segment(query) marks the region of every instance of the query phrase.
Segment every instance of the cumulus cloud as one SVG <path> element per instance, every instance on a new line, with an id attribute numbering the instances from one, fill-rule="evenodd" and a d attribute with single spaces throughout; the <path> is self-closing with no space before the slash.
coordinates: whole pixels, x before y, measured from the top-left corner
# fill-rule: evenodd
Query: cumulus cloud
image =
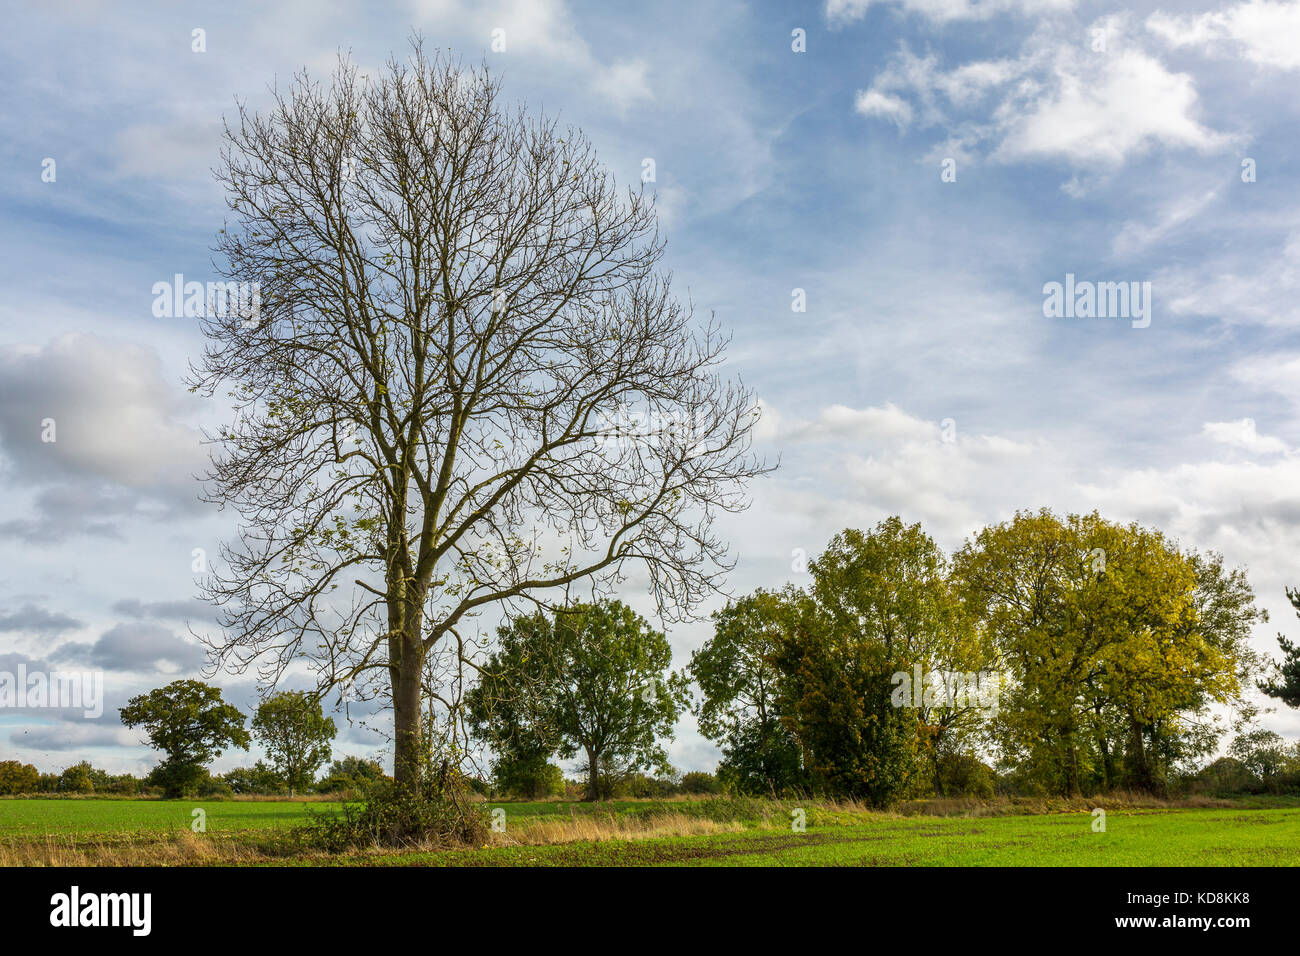
<path id="1" fill-rule="evenodd" d="M 186 394 L 165 380 L 159 356 L 148 347 L 111 342 L 91 335 L 78 334 L 59 337 L 43 346 L 17 345 L 0 346 L 0 448 L 10 489 L 34 489 L 36 517 L 10 519 L 0 524 L 0 533 L 34 542 L 55 541 L 78 533 L 94 536 L 117 536 L 116 518 L 162 517 L 198 509 L 196 475 L 204 466 L 199 433 L 183 421 L 190 410 Z"/>
<path id="2" fill-rule="evenodd" d="M 43 635 L 52 635 L 79 628 L 83 623 L 68 615 L 57 612 L 53 612 L 29 603 L 13 611 L 0 615 L 0 632 L 30 632 Z"/>
<path id="3" fill-rule="evenodd" d="M 1204 423 L 1203 433 L 1213 441 L 1241 449 L 1264 454 L 1282 453 L 1287 451 L 1287 444 L 1277 437 L 1258 435 L 1254 419 L 1244 418 L 1236 421 Z"/>
<path id="4" fill-rule="evenodd" d="M 855 101 L 855 110 L 864 116 L 885 118 L 894 122 L 901 128 L 906 126 L 912 120 L 912 107 L 900 97 L 875 89 L 858 91 Z"/>
<path id="5" fill-rule="evenodd" d="M 79 753 L 86 748 L 101 747 L 132 747 L 140 744 L 140 735 L 119 725 L 115 727 L 91 722 L 70 723 L 51 725 L 39 725 L 31 727 L 19 734 L 14 735 L 12 739 L 15 746 L 45 751 L 63 752 L 68 751 Z"/>
<path id="6" fill-rule="evenodd" d="M 1040 28 L 1025 43 L 1016 59 L 976 60 L 945 70 L 937 55 L 917 56 L 904 44 L 867 89 L 858 92 L 854 108 L 864 116 L 887 119 L 903 127 L 913 123 L 956 130 L 949 136 L 965 153 L 977 147 L 999 161 L 1056 160 L 1078 167 L 1113 168 L 1156 147 L 1209 152 L 1227 147 L 1232 138 L 1208 127 L 1199 118 L 1200 105 L 1195 83 L 1189 74 L 1173 72 L 1134 41 L 1123 40 L 1127 19 L 1117 15 L 1097 21 L 1092 29 L 1106 38 L 1106 50 L 1094 51 L 1077 28 L 1064 33 L 1053 27 Z"/>
<path id="7" fill-rule="evenodd" d="M 823 541 L 850 522 L 871 523 L 891 513 L 922 522 L 941 541 L 950 547 L 981 526 L 1010 516 L 1017 509 L 1050 506 L 1060 510 L 1100 510 L 1110 518 L 1145 521 L 1199 546 L 1229 548 L 1237 562 L 1260 566 L 1273 553 L 1275 533 L 1300 534 L 1300 458 L 1279 438 L 1258 434 L 1251 419 L 1205 423 L 1200 436 L 1210 442 L 1201 458 L 1164 467 L 1099 466 L 1087 452 L 1048 433 L 1029 441 L 1013 436 L 946 431 L 895 406 L 859 408 L 828 407 L 811 422 L 794 422 L 773 416 L 780 424 L 761 440 L 806 469 L 811 458 L 821 461 L 820 474 L 835 476 L 833 481 L 784 485 L 779 471 L 763 498 L 778 502 L 789 524 L 803 527 L 802 538 Z M 1250 454 L 1227 461 L 1209 451 L 1223 444 Z"/>
<path id="8" fill-rule="evenodd" d="M 1188 16 L 1180 16 L 1158 11 L 1147 18 L 1145 25 L 1148 30 L 1174 48 L 1193 48 L 1211 56 L 1240 58 L 1260 66 L 1288 70 L 1300 70 L 1300 2 L 1283 3 L 1270 0 L 1248 0 L 1217 11 Z"/>
<path id="9" fill-rule="evenodd" d="M 105 632 L 92 644 L 71 644 L 60 647 L 55 655 L 60 662 L 84 664 L 108 670 L 175 675 L 197 671 L 203 664 L 206 656 L 203 648 L 159 625 L 133 622 L 116 625 Z"/>

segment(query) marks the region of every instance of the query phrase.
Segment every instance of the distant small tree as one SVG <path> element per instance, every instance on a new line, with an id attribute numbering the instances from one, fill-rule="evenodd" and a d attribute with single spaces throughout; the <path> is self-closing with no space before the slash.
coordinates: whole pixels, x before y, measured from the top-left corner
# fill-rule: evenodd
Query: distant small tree
<path id="1" fill-rule="evenodd" d="M 60 776 L 58 788 L 60 792 L 79 793 L 89 793 L 95 790 L 93 775 L 93 769 L 88 761 L 83 761 L 65 769 Z"/>
<path id="2" fill-rule="evenodd" d="M 1273 777 L 1286 768 L 1289 761 L 1284 739 L 1275 732 L 1264 729 L 1256 729 L 1237 735 L 1228 748 L 1228 756 L 1236 759 L 1253 775 L 1266 783 Z"/>
<path id="3" fill-rule="evenodd" d="M 493 782 L 498 791 L 530 800 L 540 800 L 544 797 L 563 795 L 564 789 L 564 770 L 549 761 L 543 753 L 542 756 L 524 758 L 506 757 L 493 763 Z"/>
<path id="4" fill-rule="evenodd" d="M 318 697 L 298 691 L 284 691 L 272 695 L 261 703 L 252 721 L 255 737 L 266 747 L 268 755 L 287 785 L 291 796 L 310 787 L 320 766 L 331 758 L 330 744 L 337 732 L 334 720 L 324 717 Z"/>
<path id="5" fill-rule="evenodd" d="M 378 761 L 354 756 L 348 756 L 332 763 L 324 779 L 317 788 L 322 792 L 339 792 L 347 790 L 363 791 L 371 785 L 385 779 L 385 775 L 382 764 Z"/>
<path id="6" fill-rule="evenodd" d="M 122 774 L 120 775 L 109 775 L 102 785 L 96 782 L 96 791 L 125 795 L 133 795 L 139 792 L 140 781 L 131 774 Z"/>
<path id="7" fill-rule="evenodd" d="M 707 794 L 716 794 L 721 792 L 721 786 L 716 776 L 710 773 L 694 771 L 683 774 L 679 787 L 683 793 L 694 795 Z"/>
<path id="8" fill-rule="evenodd" d="M 666 672 L 671 660 L 671 647 L 665 635 L 650 628 L 647 622 L 620 601 L 604 601 L 594 604 L 575 604 L 558 611 L 553 620 L 541 613 L 517 618 L 499 631 L 500 651 L 486 664 L 482 681 L 466 698 L 471 722 L 499 754 L 521 745 L 528 754 L 553 745 L 561 759 L 586 754 L 587 800 L 598 800 L 603 793 L 601 777 L 613 767 L 620 774 L 654 766 L 668 772 L 667 756 L 657 738 L 669 735 L 688 698 L 688 681 L 683 675 Z"/>
<path id="9" fill-rule="evenodd" d="M 11 795 L 37 793 L 40 789 L 41 775 L 37 768 L 30 764 L 24 764 L 14 760 L 0 761 L 0 795 Z"/>
<path id="10" fill-rule="evenodd" d="M 221 778 L 234 794 L 279 794 L 285 792 L 287 786 L 282 775 L 259 759 L 252 768 L 244 767 L 230 771 Z"/>
<path id="11" fill-rule="evenodd" d="M 494 765 L 493 781 L 500 792 L 529 799 L 539 799 L 564 794 L 563 772 L 560 767 L 543 758 L 526 761 L 509 759 L 497 761 Z"/>
<path id="12" fill-rule="evenodd" d="M 245 717 L 237 708 L 223 700 L 220 689 L 195 680 L 177 680 L 166 686 L 132 698 L 120 712 L 121 721 L 127 728 L 144 727 L 152 747 L 168 755 L 151 775 L 151 782 L 163 788 L 166 797 L 179 797 L 194 793 L 205 772 L 205 766 L 231 745 L 247 750 L 251 741 L 250 734 L 244 727 Z"/>

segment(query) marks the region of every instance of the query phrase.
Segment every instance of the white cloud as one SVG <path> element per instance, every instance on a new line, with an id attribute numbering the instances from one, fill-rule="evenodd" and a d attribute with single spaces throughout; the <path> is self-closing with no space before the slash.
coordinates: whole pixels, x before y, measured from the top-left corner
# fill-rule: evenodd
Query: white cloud
<path id="1" fill-rule="evenodd" d="M 893 404 L 857 409 L 840 404 L 833 404 L 821 410 L 816 419 L 809 421 L 786 421 L 775 417 L 767 434 L 774 440 L 796 442 L 829 441 L 839 442 L 856 441 L 937 440 L 939 433 L 939 425 L 912 416 Z"/>
<path id="2" fill-rule="evenodd" d="M 1203 427 L 1203 433 L 1213 441 L 1254 452 L 1266 454 L 1287 452 L 1287 444 L 1276 437 L 1258 435 L 1255 420 L 1247 418 L 1235 421 L 1221 422 L 1206 422 Z"/>
<path id="3" fill-rule="evenodd" d="M 1165 206 L 1159 213 L 1154 223 L 1148 224 L 1132 220 L 1125 222 L 1113 241 L 1112 250 L 1114 254 L 1124 256 L 1141 252 L 1195 218 L 1208 208 L 1218 196 L 1218 189 L 1180 196 Z"/>
<path id="4" fill-rule="evenodd" d="M 1136 49 L 1095 55 L 1065 44 L 1057 49 L 1048 79 L 1041 87 L 1034 83 L 1014 92 L 998 109 L 1003 138 L 994 155 L 1002 159 L 1055 158 L 1077 165 L 1117 166 L 1155 146 L 1211 151 L 1227 145 L 1227 137 L 1206 127 L 1195 118 L 1199 100 L 1190 75 L 1170 72 L 1157 60 Z"/>
<path id="5" fill-rule="evenodd" d="M 1073 0 L 826 0 L 825 17 L 834 25 L 840 25 L 862 19 L 872 6 L 896 5 L 905 12 L 919 15 L 929 20 L 939 23 L 961 20 L 986 20 L 1005 13 L 1033 16 L 1069 10 L 1073 5 Z"/>
<path id="6" fill-rule="evenodd" d="M 41 346 L 15 345 L 0 347 L 0 451 L 4 455 L 8 491 L 34 490 L 35 517 L 0 522 L 0 537 L 14 536 L 45 545 L 73 535 L 119 536 L 116 519 L 162 518 L 199 509 L 197 475 L 206 465 L 199 431 L 183 421 L 192 408 L 188 395 L 165 379 L 159 355 L 149 347 L 112 342 L 90 335 L 72 333 Z"/>
<path id="7" fill-rule="evenodd" d="M 413 7 L 419 23 L 478 33 L 484 46 L 490 48 L 496 30 L 502 30 L 505 49 L 498 55 L 537 58 L 587 74 L 587 88 L 609 100 L 619 113 L 638 103 L 654 99 L 648 79 L 649 64 L 643 59 L 621 59 L 605 62 L 595 54 L 578 29 L 573 15 L 564 0 L 499 0 L 487 3 L 467 3 L 462 0 L 415 0 Z"/>
<path id="8" fill-rule="evenodd" d="M 1192 47 L 1214 56 L 1236 56 L 1258 65 L 1286 70 L 1300 69 L 1300 2 L 1280 3 L 1269 0 L 1249 0 L 1217 11 L 1191 16 L 1175 16 L 1158 11 L 1146 19 L 1146 28 L 1173 47 Z"/>
<path id="9" fill-rule="evenodd" d="M 116 136 L 117 174 L 152 179 L 172 179 L 211 180 L 210 168 L 218 163 L 223 128 L 219 122 L 199 123 L 178 119 L 166 124 L 138 123 L 125 128 Z"/>
<path id="10" fill-rule="evenodd" d="M 912 109 L 906 101 L 896 96 L 873 89 L 858 92 L 855 99 L 855 110 L 865 116 L 886 118 L 892 120 L 901 128 L 906 126 L 912 120 Z"/>
<path id="11" fill-rule="evenodd" d="M 1249 387 L 1284 397 L 1296 406 L 1300 406 L 1300 351 L 1256 356 L 1238 362 L 1230 368 L 1232 376 Z"/>
<path id="12" fill-rule="evenodd" d="M 1164 291 L 1163 296 L 1171 313 L 1214 317 L 1229 325 L 1252 324 L 1275 327 L 1293 327 L 1300 318 L 1300 233 L 1292 233 L 1277 253 L 1262 256 L 1258 250 L 1231 252 L 1205 259 L 1193 266 L 1177 266 L 1158 272 L 1153 281 L 1156 286 Z"/>
<path id="13" fill-rule="evenodd" d="M 960 127 L 955 140 L 964 152 L 984 141 L 992 157 L 1002 160 L 1059 159 L 1077 167 L 1112 168 L 1155 147 L 1188 148 L 1207 153 L 1230 144 L 1231 138 L 1204 125 L 1198 118 L 1199 102 L 1194 82 L 1188 74 L 1171 72 L 1157 59 L 1134 44 L 1121 44 L 1125 16 L 1098 19 L 1092 29 L 1105 31 L 1108 52 L 1093 52 L 1083 31 L 1042 28 L 1025 43 L 1018 58 L 975 61 L 944 71 L 937 56 L 916 57 L 905 44 L 855 101 L 855 109 L 865 116 L 888 119 L 903 127 L 915 120 L 922 126 Z M 1082 189 L 1076 178 L 1067 191 L 1076 196 Z M 978 108 L 992 93 L 995 98 L 990 107 Z"/>
<path id="14" fill-rule="evenodd" d="M 91 477 L 136 489 L 194 491 L 192 475 L 203 463 L 199 432 L 179 420 L 190 409 L 184 392 L 164 379 L 160 357 L 149 347 L 108 341 L 92 335 L 77 334 L 60 337 L 43 346 L 11 345 L 0 348 L 0 446 L 19 476 L 36 480 L 70 477 Z M 43 441 L 43 420 L 54 421 L 54 441 Z"/>

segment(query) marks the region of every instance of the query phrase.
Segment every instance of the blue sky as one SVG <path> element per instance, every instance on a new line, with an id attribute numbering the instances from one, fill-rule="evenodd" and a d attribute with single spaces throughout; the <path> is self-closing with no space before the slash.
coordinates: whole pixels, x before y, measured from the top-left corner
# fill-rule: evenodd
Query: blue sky
<path id="1" fill-rule="evenodd" d="M 51 4 L 12 11 L 0 43 L 0 127 L 0 540 L 0 668 L 78 663 L 105 671 L 106 716 L 55 711 L 0 713 L 0 751 L 52 771 L 84 757 L 112 770 L 144 771 L 157 759 L 114 716 L 127 697 L 178 676 L 196 676 L 199 656 L 185 623 L 204 629 L 190 557 L 235 532 L 227 517 L 197 502 L 192 474 L 204 465 L 197 429 L 223 413 L 181 387 L 187 361 L 202 345 L 194 320 L 153 317 L 151 286 L 176 274 L 213 279 L 210 248 L 223 216 L 222 196 L 213 181 L 221 120 L 240 98 L 256 109 L 299 67 L 324 77 L 344 48 L 366 69 L 405 49 L 410 30 L 502 75 L 506 94 L 582 127 L 616 177 L 634 183 L 650 157 L 676 287 L 733 333 L 728 369 L 755 389 L 764 406 L 757 447 L 783 464 L 753 486 L 754 507 L 721 526 L 740 560 L 729 584 L 736 593 L 793 580 L 792 551 L 816 555 L 836 531 L 901 513 L 951 549 L 984 524 L 1042 505 L 1146 522 L 1245 567 L 1273 621 L 1256 634 L 1259 649 L 1275 651 L 1274 632 L 1299 630 L 1282 590 L 1300 584 L 1300 152 L 1297 148 L 1300 3 L 1248 2 L 1113 5 L 1063 0 L 831 0 L 825 3 L 580 3 L 575 0 L 416 0 L 384 4 Z M 1135 329 L 1127 318 L 1045 318 L 1043 286 L 1069 275 L 1091 282 L 1151 282 L 1151 325 Z M 686 718 L 670 751 L 682 769 L 710 769 L 717 755 Z M 371 754 L 383 740 L 367 728 L 344 726 L 336 752 Z M 706 624 L 671 630 L 679 666 L 709 633 Z M 256 700 L 251 677 L 218 679 L 246 710 Z M 1296 737 L 1300 715 L 1267 714 L 1263 725 Z M 58 442 L 40 442 L 40 421 L 58 422 Z M 634 585 L 624 597 L 647 613 L 650 605 Z M 505 30 L 506 50 L 490 50 L 493 29 Z M 794 289 L 804 290 L 807 311 L 791 311 Z M 239 752 L 218 762 L 222 769 L 253 759 Z M 205 51 L 193 51 L 192 30 L 204 30 Z"/>

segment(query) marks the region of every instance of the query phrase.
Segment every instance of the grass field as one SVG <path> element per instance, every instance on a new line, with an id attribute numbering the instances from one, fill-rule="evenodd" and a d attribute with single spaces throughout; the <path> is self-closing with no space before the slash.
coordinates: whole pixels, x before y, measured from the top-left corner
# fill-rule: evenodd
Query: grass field
<path id="1" fill-rule="evenodd" d="M 484 848 L 414 852 L 370 851 L 334 856 L 276 851 L 276 840 L 307 819 L 307 811 L 334 812 L 331 803 L 278 801 L 0 800 L 0 862 L 7 864 L 80 863 L 335 865 L 524 866 L 684 865 L 689 866 L 993 866 L 1171 866 L 1300 865 L 1300 807 L 1209 809 L 1133 808 L 1108 811 L 1105 833 L 1093 832 L 1091 813 L 1081 809 L 1025 815 L 990 815 L 987 808 L 969 808 L 960 816 L 877 814 L 853 806 L 814 804 L 806 806 L 806 832 L 793 832 L 788 821 L 793 802 L 709 800 L 689 801 L 623 801 L 594 805 L 563 803 L 487 803 L 486 808 L 503 807 L 507 827 Z M 195 834 L 189 830 L 195 808 L 205 810 L 207 833 Z"/>

